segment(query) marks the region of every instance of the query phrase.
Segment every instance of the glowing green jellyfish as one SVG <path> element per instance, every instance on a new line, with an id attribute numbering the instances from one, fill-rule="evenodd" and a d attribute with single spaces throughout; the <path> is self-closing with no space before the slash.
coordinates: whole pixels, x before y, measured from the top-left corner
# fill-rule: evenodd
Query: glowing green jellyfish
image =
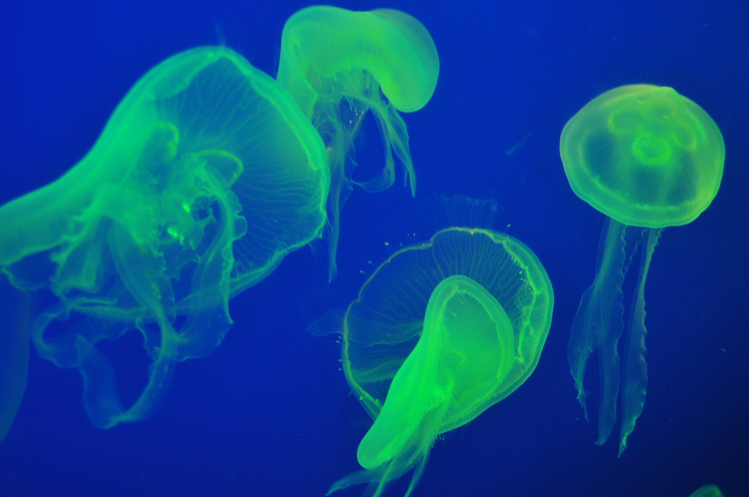
<path id="1" fill-rule="evenodd" d="M 317 132 L 277 82 L 252 66 L 238 54 L 224 47 L 204 47 L 177 54 L 150 70 L 121 101 L 92 150 L 59 180 L 0 207 L 0 270 L 17 289 L 48 289 L 59 301 L 35 317 L 31 334 L 39 354 L 61 367 L 77 368 L 83 377 L 85 407 L 93 425 L 102 428 L 143 419 L 154 411 L 173 372 L 175 362 L 209 355 L 220 343 L 232 322 L 228 312 L 228 298 L 268 276 L 287 253 L 318 237 L 326 219 L 325 206 L 329 177 L 324 146 Z M 113 367 L 97 347 L 97 341 L 118 338 L 131 329 L 140 331 L 152 362 L 146 387 L 131 407 L 124 407 L 117 390 Z M 46 334 L 51 322 L 72 318 L 69 327 Z"/>
<path id="2" fill-rule="evenodd" d="M 439 58 L 431 36 L 420 22 L 406 13 L 389 9 L 379 9 L 367 12 L 354 12 L 331 6 L 314 6 L 299 11 L 289 18 L 283 29 L 279 69 L 277 80 L 294 98 L 304 114 L 311 120 L 326 144 L 331 172 L 331 184 L 328 206 L 330 221 L 329 278 L 333 278 L 336 272 L 336 255 L 340 226 L 340 211 L 356 183 L 367 192 L 377 192 L 389 188 L 394 182 L 394 153 L 402 163 L 413 194 L 415 194 L 416 182 L 409 147 L 406 125 L 398 112 L 414 112 L 426 105 L 435 90 L 439 71 Z M 353 141 L 368 110 L 373 113 L 379 125 L 384 144 L 386 163 L 380 174 L 365 181 L 353 182 Z"/>
<path id="3" fill-rule="evenodd" d="M 586 397 L 583 382 L 588 358 L 595 349 L 599 349 L 601 402 L 597 445 L 605 442 L 616 422 L 616 404 L 620 380 L 620 368 L 624 371 L 622 403 L 623 418 L 620 437 L 619 456 L 625 449 L 627 440 L 644 405 L 647 381 L 644 287 L 654 250 L 663 227 L 684 225 L 696 219 L 709 205 L 717 193 L 722 177 L 725 152 L 722 136 L 716 124 L 703 109 L 671 88 L 648 85 L 629 85 L 613 89 L 593 99 L 568 122 L 561 133 L 560 154 L 570 186 L 579 197 L 608 216 L 600 241 L 596 274 L 593 284 L 583 295 L 573 324 L 567 354 L 579 401 L 588 420 Z M 639 244 L 643 244 L 638 278 L 629 318 L 627 355 L 622 369 L 617 349 L 618 341 L 623 329 L 623 294 L 621 288 L 630 264 Z"/>
<path id="4" fill-rule="evenodd" d="M 711 485 L 705 485 L 699 488 L 690 495 L 690 497 L 724 497 L 724 495 L 720 489 L 715 485 L 709 484 Z"/>
<path id="5" fill-rule="evenodd" d="M 437 436 L 467 423 L 518 388 L 535 369 L 549 331 L 553 306 L 553 292 L 547 273 L 532 251 L 518 240 L 503 234 L 481 229 L 451 228 L 439 232 L 428 242 L 399 251 L 379 267 L 361 289 L 358 299 L 351 304 L 345 316 L 342 355 L 345 375 L 354 393 L 375 422 L 359 444 L 357 458 L 363 469 L 336 482 L 328 493 L 356 484 L 369 483 L 368 495 L 380 496 L 389 482 L 414 469 L 407 495 L 414 489 L 423 471 L 430 450 Z"/>

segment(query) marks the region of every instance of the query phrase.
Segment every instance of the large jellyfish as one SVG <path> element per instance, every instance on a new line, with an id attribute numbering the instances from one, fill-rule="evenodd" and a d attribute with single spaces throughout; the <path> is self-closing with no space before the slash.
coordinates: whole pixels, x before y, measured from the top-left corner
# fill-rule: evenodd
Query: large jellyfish
<path id="1" fill-rule="evenodd" d="M 342 363 L 346 377 L 353 391 L 367 412 L 375 421 L 359 445 L 356 458 L 364 469 L 335 482 L 328 494 L 356 483 L 369 483 L 367 495 L 380 496 L 388 483 L 412 469 L 413 474 L 406 496 L 414 489 L 424 469 L 428 455 L 437 436 L 467 423 L 517 389 L 535 369 L 550 328 L 553 305 L 553 292 L 547 273 L 533 252 L 521 242 L 507 235 L 482 229 L 450 228 L 437 233 L 428 242 L 401 250 L 381 265 L 362 287 L 358 299 L 350 305 L 344 319 Z"/>
<path id="2" fill-rule="evenodd" d="M 647 379 L 644 287 L 654 250 L 663 227 L 689 224 L 708 207 L 717 193 L 722 177 L 725 152 L 722 136 L 716 124 L 703 109 L 671 88 L 640 84 L 615 88 L 593 99 L 567 123 L 561 134 L 560 154 L 570 186 L 577 195 L 608 217 L 601 235 L 598 252 L 597 271 L 593 284 L 583 295 L 573 323 L 567 354 L 579 401 L 588 420 L 586 396 L 583 383 L 586 365 L 591 353 L 598 348 L 601 393 L 597 444 L 604 444 L 616 422 L 616 404 L 620 381 L 620 369 L 624 371 L 619 456 L 625 450 L 628 435 L 632 433 L 645 401 Z M 624 326 L 622 283 L 639 244 L 642 244 L 640 266 L 628 320 L 628 343 L 624 366 L 620 365 L 617 345 Z"/>
<path id="3" fill-rule="evenodd" d="M 92 150 L 59 180 L 0 207 L 0 270 L 18 290 L 48 289 L 58 301 L 35 317 L 30 331 L 39 354 L 61 367 L 78 368 L 83 378 L 85 408 L 93 424 L 101 428 L 139 420 L 153 413 L 173 372 L 175 362 L 209 355 L 220 343 L 232 322 L 228 312 L 228 299 L 269 275 L 286 254 L 318 237 L 325 223 L 329 172 L 323 140 L 285 91 L 270 77 L 250 65 L 244 58 L 226 47 L 208 47 L 189 50 L 169 58 L 148 72 L 119 104 Z M 152 362 L 146 387 L 131 407 L 124 407 L 118 394 L 113 367 L 97 347 L 97 341 L 117 339 L 129 330 L 139 330 Z M 53 321 L 71 319 L 71 324 L 52 333 L 46 332 Z M 3 368 L 2 375 L 17 374 Z"/>
<path id="4" fill-rule="evenodd" d="M 372 112 L 379 125 L 384 144 L 386 163 L 381 172 L 375 177 L 355 183 L 368 192 L 377 192 L 389 188 L 394 182 L 394 153 L 403 164 L 405 178 L 410 182 L 411 194 L 415 194 L 416 182 L 409 146 L 406 125 L 399 112 L 414 112 L 426 105 L 435 90 L 439 71 L 439 58 L 431 35 L 420 22 L 406 13 L 389 9 L 379 9 L 367 12 L 354 12 L 331 6 L 313 6 L 299 11 L 289 18 L 283 29 L 279 68 L 277 80 L 291 95 L 319 132 L 326 144 L 331 172 L 331 183 L 328 207 L 330 221 L 329 248 L 329 279 L 336 275 L 336 254 L 340 228 L 340 210 L 353 189 L 353 142 L 368 111 Z"/>

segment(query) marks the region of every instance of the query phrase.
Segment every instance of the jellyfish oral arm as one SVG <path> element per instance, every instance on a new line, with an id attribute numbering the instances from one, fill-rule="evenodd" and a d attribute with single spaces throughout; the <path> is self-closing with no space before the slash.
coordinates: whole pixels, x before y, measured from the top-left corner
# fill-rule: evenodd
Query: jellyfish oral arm
<path id="1" fill-rule="evenodd" d="M 633 301 L 630 313 L 626 362 L 622 401 L 622 422 L 620 435 L 619 456 L 626 450 L 628 436 L 633 432 L 636 420 L 642 412 L 645 400 L 648 378 L 645 340 L 647 332 L 645 325 L 645 302 L 644 293 L 645 285 L 655 247 L 663 229 L 647 229 L 643 243 L 640 268 Z"/>
<path id="2" fill-rule="evenodd" d="M 567 352 L 568 361 L 578 394 L 578 399 L 588 420 L 586 394 L 583 384 L 586 366 L 592 351 L 599 350 L 601 397 L 599 416 L 599 436 L 596 444 L 603 444 L 613 428 L 616 421 L 616 404 L 618 395 L 620 375 L 620 358 L 616 348 L 624 327 L 623 320 L 624 312 L 622 286 L 626 270 L 627 257 L 626 250 L 627 246 L 625 238 L 627 226 L 608 218 L 601 234 L 596 277 L 593 284 L 583 295 L 577 312 L 574 319 Z"/>
<path id="3" fill-rule="evenodd" d="M 647 372 L 645 338 L 646 334 L 644 288 L 652 256 L 662 229 L 630 227 L 608 218 L 603 230 L 599 247 L 598 270 L 593 284 L 583 295 L 574 320 L 567 352 L 570 368 L 578 393 L 578 398 L 588 421 L 586 395 L 583 386 L 586 365 L 592 352 L 598 349 L 601 398 L 598 423 L 599 434 L 596 444 L 603 445 L 616 424 L 618 393 L 622 382 L 622 419 L 619 449 L 619 457 L 625 451 L 628 436 L 632 433 L 636 420 L 641 414 L 645 400 L 647 381 Z M 627 326 L 627 350 L 626 357 L 623 367 L 618 351 L 618 342 L 624 327 L 624 312 L 622 287 L 634 254 L 642 243 L 640 268 Z"/>

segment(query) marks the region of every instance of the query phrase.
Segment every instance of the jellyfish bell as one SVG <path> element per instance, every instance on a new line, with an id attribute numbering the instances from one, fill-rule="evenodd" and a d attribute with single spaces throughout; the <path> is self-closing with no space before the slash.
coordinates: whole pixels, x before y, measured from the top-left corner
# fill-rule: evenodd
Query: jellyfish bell
<path id="1" fill-rule="evenodd" d="M 331 187 L 328 202 L 330 221 L 329 278 L 333 278 L 336 272 L 336 253 L 340 227 L 340 212 L 353 187 L 353 142 L 367 113 L 371 112 L 376 117 L 384 144 L 385 166 L 375 177 L 355 183 L 368 192 L 379 192 L 393 185 L 395 174 L 393 152 L 404 166 L 404 179 L 408 181 L 413 196 L 416 188 L 416 180 L 409 146 L 406 125 L 399 112 L 415 112 L 427 104 L 435 90 L 439 71 L 439 58 L 431 35 L 419 21 L 406 13 L 390 9 L 379 9 L 367 12 L 356 12 L 329 6 L 313 6 L 301 10 L 289 18 L 284 27 L 277 80 L 290 94 L 321 135 L 327 147 L 331 173 Z"/>
<path id="2" fill-rule="evenodd" d="M 315 106 L 325 104 L 320 101 L 329 95 L 376 99 L 380 97 L 367 94 L 373 88 L 365 86 L 367 80 L 378 85 L 389 102 L 401 112 L 414 112 L 422 108 L 430 99 L 435 90 L 439 69 L 439 60 L 433 40 L 423 24 L 408 14 L 394 9 L 377 9 L 365 12 L 358 12 L 330 6 L 312 6 L 299 11 L 287 20 L 282 37 L 282 51 L 277 79 L 295 99 L 305 115 L 311 119 L 315 119 Z M 336 83 L 332 79 L 348 74 L 346 80 Z"/>
<path id="3" fill-rule="evenodd" d="M 598 425 L 599 433 L 597 444 L 604 444 L 616 422 L 616 406 L 622 372 L 624 371 L 619 456 L 626 449 L 627 439 L 644 407 L 647 379 L 644 287 L 654 251 L 663 228 L 691 223 L 710 205 L 717 193 L 722 179 L 725 151 L 722 135 L 712 118 L 697 104 L 668 87 L 639 84 L 615 88 L 593 99 L 568 121 L 560 136 L 560 156 L 571 188 L 580 198 L 607 216 L 599 246 L 596 276 L 592 285 L 583 295 L 573 323 L 567 354 L 579 401 L 588 420 L 587 401 L 583 383 L 588 357 L 598 347 L 601 358 L 601 396 Z M 622 287 L 631 259 L 642 245 L 639 272 L 629 315 L 627 353 L 622 367 L 617 349 L 623 326 L 624 311 Z"/>
<path id="4" fill-rule="evenodd" d="M 721 133 L 716 124 L 700 106 L 669 87 L 639 84 L 618 87 L 596 97 L 578 112 L 564 127 L 560 140 L 560 155 L 570 185 L 575 194 L 597 210 L 625 225 L 649 228 L 660 228 L 688 224 L 698 217 L 711 203 L 717 194 L 722 178 L 725 150 Z"/>
<path id="5" fill-rule="evenodd" d="M 454 227 L 437 232 L 428 242 L 403 249 L 382 264 L 362 287 L 358 299 L 351 304 L 344 319 L 342 359 L 344 372 L 353 392 L 374 421 L 358 448 L 357 457 L 364 470 L 341 479 L 330 488 L 330 493 L 354 484 L 369 483 L 372 495 L 381 495 L 388 483 L 413 469 L 408 495 L 418 482 L 435 439 L 441 434 L 466 424 L 517 389 L 535 369 L 549 331 L 553 306 L 553 290 L 544 268 L 530 249 L 512 237 L 489 230 Z"/>

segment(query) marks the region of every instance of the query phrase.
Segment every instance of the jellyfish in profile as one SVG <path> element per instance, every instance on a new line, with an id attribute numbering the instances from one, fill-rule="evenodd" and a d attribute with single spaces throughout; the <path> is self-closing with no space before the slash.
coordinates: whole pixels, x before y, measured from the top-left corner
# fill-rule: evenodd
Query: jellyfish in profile
<path id="1" fill-rule="evenodd" d="M 604 444 L 616 422 L 616 406 L 620 380 L 620 370 L 624 371 L 622 401 L 622 419 L 619 449 L 621 455 L 644 405 L 647 379 L 644 287 L 654 250 L 663 228 L 688 224 L 697 218 L 710 204 L 717 193 L 722 177 L 725 153 L 722 136 L 716 124 L 703 109 L 671 88 L 640 84 L 615 88 L 593 99 L 567 123 L 561 134 L 560 154 L 570 186 L 577 195 L 608 217 L 600 239 L 596 274 L 593 284 L 583 295 L 573 323 L 567 354 L 579 401 L 588 420 L 586 396 L 583 383 L 587 361 L 594 350 L 599 352 L 601 394 L 597 444 Z M 628 321 L 628 345 L 623 367 L 617 351 L 618 341 L 624 327 L 624 312 L 622 286 L 631 262 L 641 244 L 641 261 Z"/>
<path id="2" fill-rule="evenodd" d="M 152 69 L 136 84 L 117 107 L 97 142 L 84 158 L 57 181 L 0 207 L 0 270 L 12 285 L 21 290 L 47 289 L 58 301 L 38 314 L 31 325 L 31 336 L 39 354 L 60 367 L 78 368 L 83 378 L 85 407 L 93 424 L 101 428 L 139 420 L 153 413 L 171 377 L 175 362 L 208 355 L 219 345 L 232 322 L 228 310 L 228 299 L 269 275 L 287 253 L 317 238 L 325 224 L 329 171 L 322 139 L 286 92 L 273 79 L 250 65 L 243 57 L 225 47 L 203 47 L 177 54 Z M 99 341 L 116 339 L 132 329 L 141 332 L 151 363 L 146 388 L 129 408 L 121 402 L 112 365 L 96 345 Z M 53 321 L 70 319 L 70 325 L 49 333 Z"/>
<path id="3" fill-rule="evenodd" d="M 551 284 L 545 270 L 533 252 L 521 242 L 507 235 L 483 229 L 451 228 L 436 233 L 428 242 L 401 250 L 381 265 L 362 287 L 358 299 L 349 306 L 344 321 L 342 361 L 346 377 L 354 393 L 374 422 L 358 446 L 357 457 L 363 469 L 334 483 L 328 494 L 354 484 L 369 483 L 367 495 L 380 496 L 388 483 L 413 469 L 413 475 L 406 495 L 410 494 L 418 482 L 435 439 L 441 434 L 466 424 L 517 389 L 535 369 L 550 328 L 554 300 Z"/>
<path id="4" fill-rule="evenodd" d="M 406 13 L 389 9 L 355 12 L 331 6 L 313 6 L 299 11 L 288 19 L 283 30 L 277 81 L 289 92 L 320 134 L 326 144 L 331 174 L 331 183 L 328 208 L 330 226 L 329 243 L 329 279 L 336 274 L 336 254 L 340 228 L 340 211 L 350 194 L 355 183 L 368 192 L 379 192 L 392 186 L 395 176 L 393 151 L 403 165 L 405 179 L 410 182 L 411 194 L 415 195 L 416 181 L 409 146 L 406 124 L 398 112 L 415 112 L 427 104 L 435 90 L 439 71 L 439 58 L 431 35 L 420 22 Z M 384 144 L 385 166 L 377 176 L 356 183 L 352 178 L 356 164 L 353 160 L 353 142 L 368 111 L 376 117 Z"/>

